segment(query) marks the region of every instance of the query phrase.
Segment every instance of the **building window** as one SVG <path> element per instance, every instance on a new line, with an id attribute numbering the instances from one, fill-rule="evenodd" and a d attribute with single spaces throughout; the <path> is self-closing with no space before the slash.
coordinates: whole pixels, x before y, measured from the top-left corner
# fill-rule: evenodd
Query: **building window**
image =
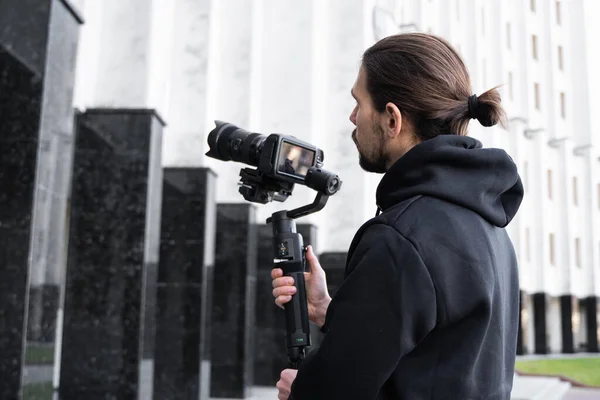
<path id="1" fill-rule="evenodd" d="M 538 110 L 540 110 L 540 90 L 539 83 L 534 83 L 534 90 L 535 108 Z"/>
<path id="2" fill-rule="evenodd" d="M 556 11 L 556 22 L 559 26 L 561 23 L 561 10 L 560 1 L 556 0 L 558 1 L 555 1 Z"/>
<path id="3" fill-rule="evenodd" d="M 552 170 L 548 170 L 547 173 L 547 181 L 548 193 L 548 197 L 551 201 L 552 199 Z"/>
<path id="4" fill-rule="evenodd" d="M 513 99 L 513 76 L 512 72 L 509 72 L 508 75 L 508 85 L 509 97 L 512 101 Z"/>
<path id="5" fill-rule="evenodd" d="M 525 247 L 526 259 L 528 262 L 531 261 L 530 252 L 530 230 L 528 226 L 525 230 Z"/>
<path id="6" fill-rule="evenodd" d="M 555 265 L 555 250 L 554 235 L 555 234 L 551 233 L 549 235 L 549 253 L 550 263 L 551 265 Z"/>
<path id="7" fill-rule="evenodd" d="M 566 113 L 565 106 L 566 108 L 565 101 L 565 94 L 566 93 L 562 92 L 560 94 L 560 102 L 561 116 L 563 119 L 566 117 Z"/>
<path id="8" fill-rule="evenodd" d="M 578 205 L 578 192 L 577 177 L 574 176 L 572 179 L 573 193 L 573 201 L 574 205 Z"/>
<path id="9" fill-rule="evenodd" d="M 581 239 L 577 238 L 575 240 L 575 259 L 576 267 L 581 267 L 581 259 L 580 244 L 580 240 Z"/>
<path id="10" fill-rule="evenodd" d="M 558 46 L 558 66 L 561 71 L 562 71 L 564 67 L 563 66 L 563 50 L 562 46 Z"/>
<path id="11" fill-rule="evenodd" d="M 537 48 L 537 37 L 536 35 L 532 35 L 532 51 L 533 59 L 537 60 L 538 59 Z"/>
<path id="12" fill-rule="evenodd" d="M 534 0 L 530 0 L 530 8 L 532 12 L 535 12 L 536 6 L 536 1 Z"/>
<path id="13" fill-rule="evenodd" d="M 506 27 L 506 32 L 507 48 L 510 49 L 511 49 L 511 26 L 509 22 L 507 22 Z"/>

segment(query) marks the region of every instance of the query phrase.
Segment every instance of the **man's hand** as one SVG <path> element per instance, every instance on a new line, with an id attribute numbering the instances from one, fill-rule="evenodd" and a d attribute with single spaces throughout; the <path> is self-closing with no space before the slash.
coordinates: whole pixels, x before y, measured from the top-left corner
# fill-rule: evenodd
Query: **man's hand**
<path id="1" fill-rule="evenodd" d="M 304 274 L 305 278 L 308 315 L 310 321 L 321 327 L 323 326 L 327 309 L 331 300 L 327 289 L 327 285 L 325 273 L 313 251 L 312 246 L 308 246 L 306 257 L 311 272 Z M 294 278 L 287 276 L 283 276 L 283 271 L 279 268 L 274 268 L 271 273 L 273 280 L 273 295 L 276 299 L 274 303 L 281 308 L 292 299 L 292 295 L 296 293 L 296 289 L 294 285 Z"/>
<path id="2" fill-rule="evenodd" d="M 281 372 L 280 380 L 277 382 L 276 386 L 279 391 L 278 396 L 278 400 L 287 400 L 291 392 L 291 386 L 297 374 L 297 370 L 291 369 L 286 369 Z"/>

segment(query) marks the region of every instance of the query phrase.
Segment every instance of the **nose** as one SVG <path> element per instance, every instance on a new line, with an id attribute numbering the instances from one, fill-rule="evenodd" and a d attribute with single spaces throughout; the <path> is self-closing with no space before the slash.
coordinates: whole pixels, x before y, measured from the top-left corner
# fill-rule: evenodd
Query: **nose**
<path id="1" fill-rule="evenodd" d="M 350 115 L 349 119 L 356 127 L 356 121 L 357 107 L 355 107 Z"/>

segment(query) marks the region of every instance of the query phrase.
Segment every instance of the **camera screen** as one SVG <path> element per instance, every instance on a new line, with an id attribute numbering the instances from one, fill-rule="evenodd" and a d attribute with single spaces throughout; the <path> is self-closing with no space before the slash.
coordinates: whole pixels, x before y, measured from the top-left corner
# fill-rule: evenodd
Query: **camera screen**
<path id="1" fill-rule="evenodd" d="M 313 166 L 315 157 L 315 151 L 287 142 L 283 142 L 281 146 L 281 150 L 279 154 L 279 159 L 278 172 L 279 172 L 304 178 L 308 172 L 309 168 Z"/>

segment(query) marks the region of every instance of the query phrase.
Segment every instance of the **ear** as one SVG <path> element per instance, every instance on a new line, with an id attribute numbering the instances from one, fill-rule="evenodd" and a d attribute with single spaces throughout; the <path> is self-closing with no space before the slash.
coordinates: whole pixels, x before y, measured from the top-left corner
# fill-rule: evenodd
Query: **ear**
<path id="1" fill-rule="evenodd" d="M 386 106 L 385 110 L 383 114 L 382 127 L 387 136 L 391 138 L 395 138 L 400 134 L 402 126 L 402 115 L 398 107 L 394 103 L 388 102 Z"/>

